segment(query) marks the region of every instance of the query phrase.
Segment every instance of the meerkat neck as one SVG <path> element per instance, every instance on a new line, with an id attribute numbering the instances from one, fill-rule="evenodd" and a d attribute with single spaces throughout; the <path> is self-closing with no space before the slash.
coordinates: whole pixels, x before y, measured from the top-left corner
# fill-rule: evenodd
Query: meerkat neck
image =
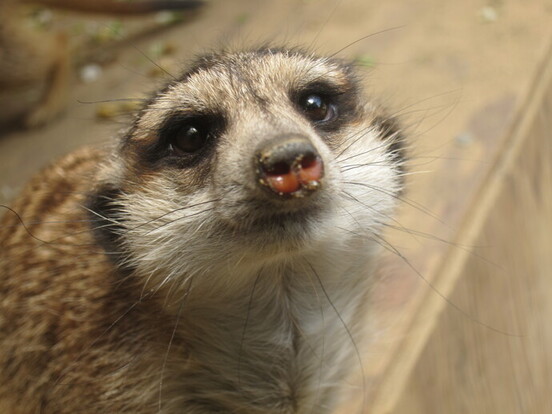
<path id="1" fill-rule="evenodd" d="M 362 285 L 361 276 L 347 265 L 329 269 L 324 262 L 315 264 L 306 259 L 301 265 L 286 265 L 262 268 L 249 276 L 237 295 L 192 285 L 190 293 L 177 308 L 178 333 L 187 341 L 192 361 L 198 368 L 192 379 L 204 385 L 203 393 L 215 395 L 222 389 L 240 390 L 238 396 L 234 395 L 231 400 L 258 401 L 262 407 L 276 406 L 288 401 L 290 412 L 299 413 L 325 403 L 323 398 L 324 392 L 335 385 L 351 359 L 343 349 L 350 349 L 350 342 L 360 340 L 352 317 L 357 312 L 366 291 Z M 347 274 L 347 280 L 337 281 L 336 272 Z"/>

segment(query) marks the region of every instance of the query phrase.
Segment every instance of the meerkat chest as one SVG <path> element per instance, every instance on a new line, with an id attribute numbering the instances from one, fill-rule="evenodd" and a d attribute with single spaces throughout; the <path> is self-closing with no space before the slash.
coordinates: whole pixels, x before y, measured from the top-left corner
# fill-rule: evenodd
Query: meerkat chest
<path id="1" fill-rule="evenodd" d="M 352 317 L 358 298 L 347 283 L 336 284 L 323 270 L 308 266 L 300 271 L 289 271 L 283 274 L 266 271 L 251 278 L 246 287 L 240 287 L 240 297 L 230 298 L 221 294 L 203 295 L 202 300 L 190 300 L 188 316 L 195 314 L 192 322 L 184 321 L 185 334 L 191 350 L 191 363 L 185 368 L 190 370 L 183 376 L 185 393 L 189 393 L 186 407 L 193 401 L 210 401 L 230 412 L 296 414 L 315 411 L 321 413 L 336 402 L 335 388 L 339 377 L 355 363 L 354 342 Z"/>

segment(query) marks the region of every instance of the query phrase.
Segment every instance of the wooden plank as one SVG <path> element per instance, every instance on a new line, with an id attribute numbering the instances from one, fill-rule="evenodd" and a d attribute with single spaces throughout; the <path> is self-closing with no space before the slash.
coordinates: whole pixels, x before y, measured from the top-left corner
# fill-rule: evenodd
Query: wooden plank
<path id="1" fill-rule="evenodd" d="M 550 296 L 552 292 L 552 256 L 549 251 L 552 246 L 552 145 L 549 132 L 552 125 L 552 51 L 546 55 L 545 60 L 511 133 L 507 140 L 466 221 L 459 239 L 461 244 L 475 247 L 465 250 L 453 249 L 440 270 L 441 278 L 460 279 L 451 293 L 451 299 L 469 313 L 470 318 L 445 305 L 442 313 L 437 311 L 437 328 L 425 339 L 426 346 L 408 382 L 406 392 L 392 411 L 396 413 L 441 413 L 458 412 L 543 413 L 552 412 L 552 326 L 549 321 L 552 311 Z"/>

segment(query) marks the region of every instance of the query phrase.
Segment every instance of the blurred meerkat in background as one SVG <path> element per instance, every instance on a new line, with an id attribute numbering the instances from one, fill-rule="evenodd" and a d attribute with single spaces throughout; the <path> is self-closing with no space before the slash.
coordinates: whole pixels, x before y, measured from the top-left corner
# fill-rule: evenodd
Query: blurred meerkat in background
<path id="1" fill-rule="evenodd" d="M 46 123 L 57 116 L 65 106 L 72 73 L 72 65 L 67 32 L 51 33 L 32 29 L 21 12 L 23 5 L 33 4 L 88 13 L 98 13 L 114 15 L 139 15 L 160 10 L 176 10 L 195 9 L 202 5 L 203 1 L 193 0 L 141 0 L 132 2 L 111 0 L 1 0 L 0 5 L 0 126 L 14 126 L 35 127 Z"/>

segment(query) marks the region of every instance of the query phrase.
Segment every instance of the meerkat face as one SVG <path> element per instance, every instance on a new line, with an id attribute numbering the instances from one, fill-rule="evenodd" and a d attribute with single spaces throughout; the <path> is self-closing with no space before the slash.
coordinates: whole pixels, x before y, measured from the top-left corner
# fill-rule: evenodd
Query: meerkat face
<path id="1" fill-rule="evenodd" d="M 116 162 L 119 176 L 110 186 L 117 194 L 111 201 L 112 220 L 119 224 L 117 235 L 134 266 L 156 269 L 161 263 L 175 273 L 201 269 L 207 271 L 219 264 L 258 262 L 295 254 L 330 243 L 336 248 L 349 249 L 351 240 L 368 239 L 388 217 L 400 188 L 400 166 L 402 162 L 398 131 L 391 120 L 381 115 L 375 106 L 365 101 L 351 67 L 338 60 L 314 57 L 295 51 L 265 49 L 250 52 L 219 54 L 203 58 L 179 79 L 170 84 L 150 101 L 124 139 Z"/>

